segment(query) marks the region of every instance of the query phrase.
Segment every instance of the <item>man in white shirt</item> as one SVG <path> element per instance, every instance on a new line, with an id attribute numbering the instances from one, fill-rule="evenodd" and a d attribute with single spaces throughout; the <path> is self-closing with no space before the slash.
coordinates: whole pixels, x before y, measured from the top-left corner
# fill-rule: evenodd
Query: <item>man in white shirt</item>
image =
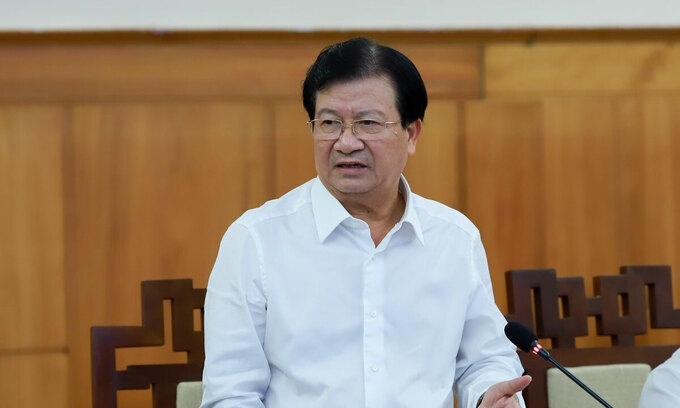
<path id="1" fill-rule="evenodd" d="M 680 407 L 680 348 L 667 360 L 652 370 L 648 376 L 643 387 L 639 403 L 639 408 L 653 408 Z"/>
<path id="2" fill-rule="evenodd" d="M 303 86 L 303 104 L 309 114 L 317 177 L 282 196 L 242 215 L 225 232 L 209 282 L 205 305 L 205 352 L 203 408 L 252 407 L 283 408 L 398 408 L 452 408 L 454 392 L 461 407 L 524 407 L 520 393 L 532 380 L 523 373 L 515 348 L 503 335 L 505 319 L 495 305 L 485 252 L 477 228 L 460 212 L 414 194 L 402 174 L 409 156 L 414 154 L 427 104 L 427 92 L 415 65 L 402 53 L 364 38 L 356 38 L 325 48 L 308 71 Z"/>

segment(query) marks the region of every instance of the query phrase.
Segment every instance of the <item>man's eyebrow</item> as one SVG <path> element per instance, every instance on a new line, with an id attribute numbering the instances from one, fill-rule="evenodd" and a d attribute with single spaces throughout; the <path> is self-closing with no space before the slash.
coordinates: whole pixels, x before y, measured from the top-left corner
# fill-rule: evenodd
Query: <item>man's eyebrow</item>
<path id="1" fill-rule="evenodd" d="M 367 110 L 363 110 L 358 112 L 356 117 L 374 116 L 378 115 L 377 116 L 383 117 L 385 116 L 381 110 L 375 109 L 371 109 Z"/>
<path id="2" fill-rule="evenodd" d="M 324 114 L 329 114 L 340 117 L 340 114 L 336 111 L 332 109 L 325 108 L 320 110 L 319 110 L 317 114 L 319 115 Z"/>
<path id="3" fill-rule="evenodd" d="M 385 116 L 381 110 L 377 109 L 368 109 L 357 112 L 354 116 L 354 118 L 364 118 L 368 116 L 377 116 L 381 117 L 381 118 Z M 324 114 L 328 114 L 336 116 L 341 117 L 340 113 L 335 110 L 327 108 L 323 108 L 318 111 L 318 115 Z"/>

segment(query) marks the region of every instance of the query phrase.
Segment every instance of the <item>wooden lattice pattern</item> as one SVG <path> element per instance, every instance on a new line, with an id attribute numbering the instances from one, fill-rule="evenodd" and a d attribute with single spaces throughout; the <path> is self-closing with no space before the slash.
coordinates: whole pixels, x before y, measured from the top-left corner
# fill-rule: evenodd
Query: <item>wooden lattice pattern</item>
<path id="1" fill-rule="evenodd" d="M 587 296 L 583 277 L 557 277 L 555 269 L 537 269 L 513 270 L 506 272 L 506 284 L 509 313 L 506 320 L 519 322 L 533 329 L 540 339 L 550 339 L 550 354 L 564 366 L 574 366 L 621 363 L 646 363 L 654 367 L 669 357 L 680 345 L 680 338 L 677 345 L 658 346 L 636 345 L 635 336 L 647 333 L 649 328 L 658 329 L 680 328 L 680 309 L 673 309 L 671 267 L 663 265 L 621 266 L 619 275 L 595 276 L 593 282 L 594 296 Z M 520 357 L 527 373 L 533 376 L 532 384 L 523 392 L 529 408 L 547 406 L 546 369 L 551 365 L 535 356 L 520 352 Z M 596 335 L 611 338 L 611 347 L 576 348 L 576 338 L 588 335 L 588 317 L 595 317 Z"/>
<path id="2" fill-rule="evenodd" d="M 192 287 L 192 279 L 142 281 L 142 326 L 123 326 L 91 327 L 93 406 L 97 408 L 117 408 L 117 390 L 135 390 L 152 388 L 153 408 L 174 407 L 176 402 L 176 390 L 178 382 L 187 381 L 196 381 L 201 379 L 204 360 L 203 332 L 194 329 L 194 311 L 199 309 L 202 313 L 206 290 Z M 165 345 L 163 304 L 164 300 L 171 300 L 172 348 L 174 352 L 187 352 L 187 364 L 165 364 L 131 365 L 122 370 L 116 370 L 116 348 L 159 346 Z"/>

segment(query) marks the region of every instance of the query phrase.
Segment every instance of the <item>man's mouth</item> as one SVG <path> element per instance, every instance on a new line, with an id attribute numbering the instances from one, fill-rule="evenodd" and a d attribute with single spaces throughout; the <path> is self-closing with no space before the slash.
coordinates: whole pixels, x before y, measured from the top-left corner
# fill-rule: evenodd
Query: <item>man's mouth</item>
<path id="1" fill-rule="evenodd" d="M 358 163 L 346 163 L 342 164 L 338 164 L 338 167 L 345 168 L 361 168 L 366 167 L 362 164 Z"/>

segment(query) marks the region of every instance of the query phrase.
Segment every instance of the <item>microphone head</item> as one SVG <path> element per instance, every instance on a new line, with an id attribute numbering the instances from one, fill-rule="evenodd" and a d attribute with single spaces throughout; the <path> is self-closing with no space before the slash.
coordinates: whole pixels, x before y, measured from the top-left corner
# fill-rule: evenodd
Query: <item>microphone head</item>
<path id="1" fill-rule="evenodd" d="M 525 352 L 530 352 L 533 346 L 538 340 L 537 336 L 527 327 L 517 322 L 508 322 L 504 329 L 506 336 L 512 343 Z"/>

